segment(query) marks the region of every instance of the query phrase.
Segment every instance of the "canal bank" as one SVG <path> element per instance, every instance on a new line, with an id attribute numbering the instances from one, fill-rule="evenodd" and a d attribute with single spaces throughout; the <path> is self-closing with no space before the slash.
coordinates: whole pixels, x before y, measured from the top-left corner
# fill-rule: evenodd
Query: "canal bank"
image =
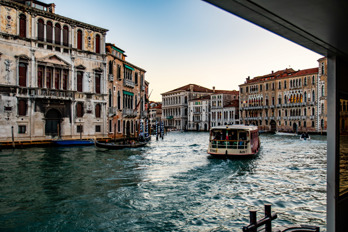
<path id="1" fill-rule="evenodd" d="M 291 224 L 310 224 L 320 226 L 322 232 L 325 227 L 326 193 L 326 137 L 313 135 L 311 141 L 303 141 L 289 136 L 261 135 L 262 149 L 256 158 L 245 160 L 235 160 L 211 159 L 207 153 L 208 133 L 188 133 L 170 132 L 163 140 L 153 141 L 146 148 L 114 151 L 92 147 L 52 147 L 30 148 L 22 150 L 3 150 L 0 154 L 0 231 L 84 231 L 89 230 L 118 231 L 238 231 L 249 222 L 249 209 L 256 208 L 263 212 L 263 204 L 272 203 L 272 210 L 278 214 L 278 218 L 272 223 L 276 226 Z"/>

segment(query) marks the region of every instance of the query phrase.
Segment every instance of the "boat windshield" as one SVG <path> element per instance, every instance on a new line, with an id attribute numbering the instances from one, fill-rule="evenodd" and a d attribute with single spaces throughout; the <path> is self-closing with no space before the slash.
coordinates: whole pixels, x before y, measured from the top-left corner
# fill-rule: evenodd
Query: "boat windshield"
<path id="1" fill-rule="evenodd" d="M 248 137 L 248 132 L 244 130 L 237 130 L 219 129 L 215 129 L 217 130 L 212 130 L 210 136 L 210 141 L 212 145 L 212 149 L 213 148 L 242 149 L 246 149 L 247 147 L 248 141 L 247 143 Z"/>

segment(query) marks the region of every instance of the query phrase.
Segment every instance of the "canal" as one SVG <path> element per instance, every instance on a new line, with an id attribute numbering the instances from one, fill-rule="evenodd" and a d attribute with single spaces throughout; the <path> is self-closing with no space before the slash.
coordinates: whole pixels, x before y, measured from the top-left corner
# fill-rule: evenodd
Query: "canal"
<path id="1" fill-rule="evenodd" d="M 95 147 L 33 148 L 10 150 L 3 149 L 0 153 L 0 231 L 191 231 L 240 231 L 249 221 L 249 209 L 259 209 L 259 219 L 263 214 L 263 204 L 272 203 L 272 210 L 278 214 L 278 218 L 272 223 L 277 226 L 291 224 L 306 224 L 319 225 L 325 232 L 326 202 L 326 136 L 312 136 L 311 141 L 302 141 L 297 137 L 261 134 L 262 148 L 258 156 L 252 159 L 240 160 L 213 159 L 206 153 L 208 144 L 208 133 L 181 132 L 170 132 L 163 140 L 157 141 L 153 138 L 149 147 L 117 151 L 111 151 Z"/>

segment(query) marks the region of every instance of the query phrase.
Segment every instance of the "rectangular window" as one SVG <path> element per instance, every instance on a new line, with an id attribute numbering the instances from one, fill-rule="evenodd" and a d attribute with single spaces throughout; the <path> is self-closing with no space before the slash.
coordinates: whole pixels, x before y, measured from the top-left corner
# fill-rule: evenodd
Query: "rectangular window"
<path id="1" fill-rule="evenodd" d="M 23 86 L 24 87 L 26 86 L 27 78 L 27 65 L 24 63 L 19 63 L 19 86 Z"/>
<path id="2" fill-rule="evenodd" d="M 37 82 L 38 80 L 37 86 L 40 88 L 44 87 L 43 86 L 43 78 L 44 68 L 43 66 L 39 66 L 38 68 L 38 72 L 37 76 L 38 74 L 38 78 Z"/>
<path id="3" fill-rule="evenodd" d="M 81 125 L 77 125 L 77 133 L 82 133 L 83 131 L 83 126 Z"/>
<path id="4" fill-rule="evenodd" d="M 240 93 L 243 94 L 243 88 L 240 88 Z"/>
<path id="5" fill-rule="evenodd" d="M 100 89 L 101 83 L 100 84 L 101 80 L 101 75 L 98 73 L 96 73 L 95 76 L 95 86 L 96 84 L 95 90 L 97 94 L 100 94 L 101 92 L 101 87 Z"/>
<path id="6" fill-rule="evenodd" d="M 18 128 L 18 134 L 25 134 L 26 132 L 26 126 L 24 125 L 19 125 Z"/>
<path id="7" fill-rule="evenodd" d="M 287 87 L 287 81 L 285 79 L 284 84 L 284 89 L 288 88 Z"/>
<path id="8" fill-rule="evenodd" d="M 61 72 L 60 71 L 62 70 L 58 69 L 55 69 L 55 89 L 60 89 L 60 85 L 61 79 L 60 81 L 61 76 Z"/>
<path id="9" fill-rule="evenodd" d="M 138 85 L 138 73 L 135 73 L 135 85 Z"/>
<path id="10" fill-rule="evenodd" d="M 67 90 L 68 75 L 68 70 L 63 70 L 63 90 Z"/>
<path id="11" fill-rule="evenodd" d="M 83 78 L 83 73 L 81 72 L 77 72 L 77 90 L 78 92 L 82 92 L 83 90 L 82 86 Z"/>
<path id="12" fill-rule="evenodd" d="M 51 88 L 52 76 L 53 71 L 52 68 L 47 68 L 46 71 L 46 88 Z"/>
<path id="13" fill-rule="evenodd" d="M 260 86 L 260 91 L 262 91 L 262 83 Z"/>
<path id="14" fill-rule="evenodd" d="M 119 134 L 121 131 L 121 123 L 119 119 L 117 122 L 117 128 Z"/>
<path id="15" fill-rule="evenodd" d="M 266 91 L 269 89 L 268 84 L 267 82 L 266 85 Z"/>
<path id="16" fill-rule="evenodd" d="M 95 132 L 101 132 L 101 126 L 100 125 L 96 125 L 95 128 Z"/>

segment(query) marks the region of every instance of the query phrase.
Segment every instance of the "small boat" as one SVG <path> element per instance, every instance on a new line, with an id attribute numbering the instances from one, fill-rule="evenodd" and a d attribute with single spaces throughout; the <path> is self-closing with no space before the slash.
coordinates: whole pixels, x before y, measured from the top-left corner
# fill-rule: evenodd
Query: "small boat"
<path id="1" fill-rule="evenodd" d="M 95 143 L 96 146 L 102 148 L 112 149 L 115 150 L 127 148 L 135 148 L 142 147 L 146 146 L 147 142 L 145 141 L 143 142 L 135 141 L 127 143 L 119 142 L 100 142 L 96 140 Z"/>
<path id="2" fill-rule="evenodd" d="M 78 140 L 80 139 L 72 140 L 64 140 L 58 139 L 60 140 L 54 140 L 52 141 L 55 145 L 60 146 L 82 146 L 93 145 L 94 143 L 94 141 L 92 140 Z"/>
<path id="3" fill-rule="evenodd" d="M 280 132 L 276 131 L 275 134 L 278 135 L 293 136 L 297 136 L 297 134 L 296 133 L 284 132 Z"/>
<path id="4" fill-rule="evenodd" d="M 214 127 L 210 129 L 210 136 L 208 149 L 208 153 L 213 156 L 218 157 L 248 157 L 256 155 L 259 151 L 260 147 L 260 142 L 258 130 L 258 126 L 234 125 L 227 125 L 225 126 L 220 126 Z"/>
<path id="5" fill-rule="evenodd" d="M 310 137 L 308 133 L 302 133 L 300 137 L 300 140 L 310 140 Z"/>

